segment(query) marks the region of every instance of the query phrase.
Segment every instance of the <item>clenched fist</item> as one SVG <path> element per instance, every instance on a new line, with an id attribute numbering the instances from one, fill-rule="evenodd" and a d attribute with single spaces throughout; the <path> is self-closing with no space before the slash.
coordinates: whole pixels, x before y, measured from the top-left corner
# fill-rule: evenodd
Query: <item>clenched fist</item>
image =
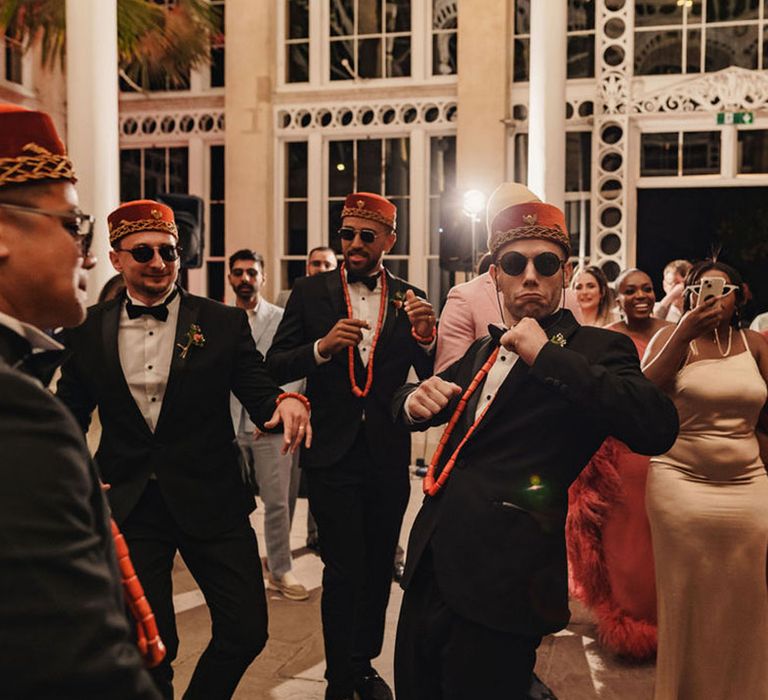
<path id="1" fill-rule="evenodd" d="M 363 338 L 361 328 L 371 328 L 367 321 L 359 319 L 347 319 L 345 318 L 338 321 L 333 327 L 320 341 L 318 345 L 318 350 L 320 355 L 327 358 L 349 347 L 353 347 L 360 343 Z"/>
<path id="2" fill-rule="evenodd" d="M 433 307 L 427 300 L 417 297 L 412 290 L 406 291 L 404 307 L 409 319 L 414 332 L 419 336 L 423 338 L 428 338 L 431 336 L 436 324 L 436 318 Z"/>
<path id="3" fill-rule="evenodd" d="M 444 381 L 439 376 L 434 376 L 421 383 L 417 389 L 408 396 L 407 401 L 408 412 L 413 420 L 419 422 L 428 420 L 445 408 L 452 398 L 462 392 L 462 388 L 454 383 Z"/>
<path id="4" fill-rule="evenodd" d="M 529 317 L 525 317 L 503 335 L 500 340 L 501 345 L 517 354 L 527 365 L 531 366 L 541 350 L 548 341 L 547 335 L 536 320 Z"/>

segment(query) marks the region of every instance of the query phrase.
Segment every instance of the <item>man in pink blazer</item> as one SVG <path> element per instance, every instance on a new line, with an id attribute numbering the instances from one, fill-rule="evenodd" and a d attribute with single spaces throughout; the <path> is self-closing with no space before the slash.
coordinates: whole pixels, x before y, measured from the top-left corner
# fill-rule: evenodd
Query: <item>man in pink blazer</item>
<path id="1" fill-rule="evenodd" d="M 462 356 L 474 340 L 488 335 L 488 324 L 502 324 L 498 294 L 489 273 L 486 272 L 469 281 L 455 286 L 449 292 L 439 320 L 439 327 L 434 372 L 438 373 L 450 365 Z M 502 184 L 494 191 L 489 199 L 487 209 L 487 219 L 488 225 L 503 209 L 530 201 L 540 201 L 525 187 L 516 183 L 508 182 Z M 565 305 L 574 315 L 577 321 L 581 322 L 581 314 L 573 292 L 568 288 L 565 292 Z"/>

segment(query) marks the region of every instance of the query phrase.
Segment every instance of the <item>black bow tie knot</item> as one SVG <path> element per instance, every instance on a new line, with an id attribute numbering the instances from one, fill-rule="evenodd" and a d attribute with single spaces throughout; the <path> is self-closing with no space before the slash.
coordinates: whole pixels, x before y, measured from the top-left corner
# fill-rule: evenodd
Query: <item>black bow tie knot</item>
<path id="1" fill-rule="evenodd" d="M 126 304 L 126 311 L 129 319 L 133 320 L 143 315 L 147 315 L 153 317 L 161 322 L 166 322 L 169 313 L 168 304 L 177 296 L 175 291 L 169 295 L 165 301 L 161 304 L 151 307 L 135 304 L 128 298 Z"/>
<path id="2" fill-rule="evenodd" d="M 358 283 L 358 282 L 364 284 L 370 291 L 374 291 L 377 285 L 379 277 L 378 275 L 368 276 L 361 275 L 350 270 L 347 270 L 347 280 L 349 284 Z"/>

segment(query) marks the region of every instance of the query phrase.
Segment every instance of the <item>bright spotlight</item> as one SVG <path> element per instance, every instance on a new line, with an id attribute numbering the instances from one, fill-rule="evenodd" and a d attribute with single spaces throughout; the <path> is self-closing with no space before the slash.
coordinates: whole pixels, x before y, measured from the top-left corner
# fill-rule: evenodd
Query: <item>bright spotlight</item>
<path id="1" fill-rule="evenodd" d="M 474 219 L 485 209 L 486 199 L 484 193 L 478 190 L 469 190 L 463 194 L 463 208 L 465 213 Z"/>

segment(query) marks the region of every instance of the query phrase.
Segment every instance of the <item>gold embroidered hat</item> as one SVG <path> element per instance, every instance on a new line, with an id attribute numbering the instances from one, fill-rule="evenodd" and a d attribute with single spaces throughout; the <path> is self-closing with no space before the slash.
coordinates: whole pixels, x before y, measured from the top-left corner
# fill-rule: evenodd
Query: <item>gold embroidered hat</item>
<path id="1" fill-rule="evenodd" d="M 109 243 L 114 247 L 119 239 L 129 234 L 150 231 L 170 234 L 178 239 L 178 233 L 173 210 L 166 205 L 152 200 L 136 200 L 122 204 L 108 216 Z"/>
<path id="2" fill-rule="evenodd" d="M 544 239 L 557 243 L 564 251 L 566 256 L 570 255 L 570 242 L 563 212 L 553 205 L 544 203 L 522 184 L 509 182 L 501 184 L 490 197 L 487 210 L 488 244 L 489 251 L 494 258 L 498 250 L 511 241 L 523 239 Z"/>
<path id="3" fill-rule="evenodd" d="M 74 183 L 76 178 L 72 164 L 66 154 L 66 150 L 49 115 L 43 112 L 31 110 L 15 105 L 0 102 L 0 187 L 12 185 L 54 180 L 67 180 Z"/>
<path id="4" fill-rule="evenodd" d="M 396 226 L 396 220 L 397 210 L 394 204 L 380 195 L 366 192 L 358 192 L 347 195 L 341 215 L 342 219 L 347 216 L 353 216 L 368 219 L 382 223 L 394 230 Z"/>

